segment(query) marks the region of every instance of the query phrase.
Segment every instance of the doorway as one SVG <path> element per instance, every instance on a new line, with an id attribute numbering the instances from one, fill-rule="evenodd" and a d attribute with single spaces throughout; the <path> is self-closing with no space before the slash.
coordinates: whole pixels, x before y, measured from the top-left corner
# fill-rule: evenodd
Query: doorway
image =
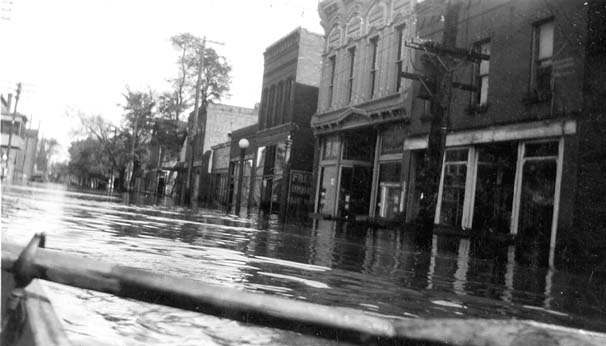
<path id="1" fill-rule="evenodd" d="M 357 215 L 368 215 L 370 200 L 370 196 L 372 176 L 372 167 L 364 166 L 341 166 L 338 208 L 338 216 L 348 218 L 354 217 Z"/>

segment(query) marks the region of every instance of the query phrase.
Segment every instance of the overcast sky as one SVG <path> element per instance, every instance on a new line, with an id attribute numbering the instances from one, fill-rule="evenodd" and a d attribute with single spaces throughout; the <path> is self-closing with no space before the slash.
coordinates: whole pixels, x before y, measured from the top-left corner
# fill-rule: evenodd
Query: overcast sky
<path id="1" fill-rule="evenodd" d="M 17 110 L 33 119 L 34 129 L 39 125 L 42 136 L 57 138 L 62 145 L 63 159 L 71 140 L 70 132 L 79 125 L 76 119 L 66 116 L 66 112 L 96 114 L 118 121 L 121 115 L 122 93 L 127 85 L 134 90 L 152 89 L 158 93 L 169 89 L 167 79 L 176 75 L 177 52 L 170 45 L 170 37 L 183 32 L 189 32 L 212 41 L 224 42 L 224 46 L 212 45 L 232 66 L 232 81 L 230 95 L 221 101 L 227 104 L 252 108 L 260 99 L 263 65 L 263 52 L 265 48 L 299 26 L 323 34 L 317 10 L 318 0 L 83 0 L 0 0 L 1 13 L 0 34 L 2 45 L 0 52 L 0 91 L 4 95 L 15 90 L 17 82 L 23 82 L 23 92 Z"/>

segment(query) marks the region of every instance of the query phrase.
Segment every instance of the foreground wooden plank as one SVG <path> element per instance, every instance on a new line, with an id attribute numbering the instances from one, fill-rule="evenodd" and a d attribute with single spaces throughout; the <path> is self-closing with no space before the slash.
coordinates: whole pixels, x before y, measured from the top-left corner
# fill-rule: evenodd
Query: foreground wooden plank
<path id="1" fill-rule="evenodd" d="M 158 274 L 129 267 L 94 261 L 46 249 L 38 249 L 33 262 L 40 278 L 59 283 L 113 294 L 122 297 L 196 311 L 272 327 L 286 329 L 333 339 L 352 341 L 357 343 L 398 344 L 416 341 L 420 344 L 427 342 L 434 344 L 498 346 L 505 345 L 551 345 L 566 346 L 571 345 L 601 346 L 606 345 L 606 335 L 602 334 L 526 321 L 511 320 L 447 319 L 391 319 L 365 313 L 358 310 L 320 305 L 234 289 L 187 279 Z M 10 244 L 3 244 L 2 255 L 2 270 L 9 270 L 16 260 L 21 248 Z"/>
<path id="2" fill-rule="evenodd" d="M 62 346 L 67 346 L 71 345 L 68 340 L 64 332 L 63 327 L 56 314 L 52 305 L 45 294 L 42 286 L 38 280 L 34 280 L 26 289 L 26 298 L 25 303 L 28 322 L 35 345 Z"/>
<path id="3" fill-rule="evenodd" d="M 2 343 L 6 343 L 9 346 L 30 346 L 34 345 L 57 346 L 67 346 L 71 345 L 66 336 L 62 325 L 56 314 L 51 302 L 49 301 L 39 280 L 33 280 L 23 291 L 23 296 L 18 318 L 14 320 L 15 324 L 3 324 L 8 320 L 7 309 L 8 299 L 15 283 L 12 275 L 3 270 L 2 273 L 2 327 L 8 330 L 2 330 Z"/>

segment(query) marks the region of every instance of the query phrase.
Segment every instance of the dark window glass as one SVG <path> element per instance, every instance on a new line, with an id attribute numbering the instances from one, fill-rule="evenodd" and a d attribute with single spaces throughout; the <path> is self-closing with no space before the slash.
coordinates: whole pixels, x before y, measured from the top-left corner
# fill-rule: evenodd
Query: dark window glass
<path id="1" fill-rule="evenodd" d="M 353 47 L 348 50 L 349 54 L 349 68 L 348 89 L 348 102 L 351 101 L 352 97 L 354 78 L 354 74 L 355 52 L 355 47 Z"/>
<path id="2" fill-rule="evenodd" d="M 379 177 L 379 182 L 400 182 L 401 172 L 401 166 L 402 166 L 400 162 L 391 162 L 385 163 L 380 164 Z"/>
<path id="3" fill-rule="evenodd" d="M 525 157 L 535 157 L 554 156 L 558 155 L 559 146 L 559 142 L 539 142 L 537 143 L 529 143 L 525 145 Z"/>
<path id="4" fill-rule="evenodd" d="M 385 130 L 382 134 L 381 149 L 381 154 L 389 154 L 400 153 L 403 151 L 404 135 L 403 125 L 396 125 Z"/>
<path id="5" fill-rule="evenodd" d="M 533 68 L 531 80 L 532 82 L 532 87 L 538 92 L 546 92 L 551 90 L 551 81 L 553 57 L 554 33 L 554 21 L 550 20 L 539 24 L 534 27 L 533 43 Z"/>
<path id="6" fill-rule="evenodd" d="M 442 200 L 440 216 L 440 223 L 443 224 L 455 226 L 460 226 L 461 224 L 464 203 L 467 168 L 467 164 L 463 163 L 447 163 L 444 168 L 444 177 L 442 195 Z"/>
<path id="7" fill-rule="evenodd" d="M 478 162 L 472 227 L 483 231 L 498 232 L 506 234 L 510 232 L 513 195 L 517 158 L 517 147 L 516 143 L 503 143 L 482 146 L 478 148 Z"/>
<path id="8" fill-rule="evenodd" d="M 266 147 L 266 152 L 264 168 L 264 175 L 273 175 L 274 171 L 276 154 L 276 146 L 274 145 L 275 146 L 270 146 Z"/>
<path id="9" fill-rule="evenodd" d="M 334 86 L 336 67 L 336 56 L 332 56 L 329 58 L 330 78 L 329 84 L 328 99 L 328 107 L 332 106 L 334 95 Z"/>
<path id="10" fill-rule="evenodd" d="M 459 149 L 447 150 L 445 156 L 446 161 L 449 162 L 467 161 L 468 151 L 467 147 L 464 149 Z"/>
<path id="11" fill-rule="evenodd" d="M 362 131 L 358 132 L 353 132 L 344 134 L 343 150 L 343 154 L 342 158 L 345 160 L 371 161 L 375 146 L 374 137 L 370 131 L 363 132 Z"/>
<path id="12" fill-rule="evenodd" d="M 373 98 L 375 94 L 376 82 L 377 73 L 378 69 L 378 36 L 370 40 L 372 56 L 371 59 L 370 82 L 370 98 Z"/>

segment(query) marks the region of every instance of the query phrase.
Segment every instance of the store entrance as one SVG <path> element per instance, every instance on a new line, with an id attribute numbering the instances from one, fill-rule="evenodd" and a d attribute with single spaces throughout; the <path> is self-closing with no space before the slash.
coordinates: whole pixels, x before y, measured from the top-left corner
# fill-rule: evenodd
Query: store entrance
<path id="1" fill-rule="evenodd" d="M 358 215 L 368 215 L 372 177 L 372 167 L 362 166 L 341 166 L 339 198 L 339 211 L 338 216 L 348 218 L 352 218 Z"/>

